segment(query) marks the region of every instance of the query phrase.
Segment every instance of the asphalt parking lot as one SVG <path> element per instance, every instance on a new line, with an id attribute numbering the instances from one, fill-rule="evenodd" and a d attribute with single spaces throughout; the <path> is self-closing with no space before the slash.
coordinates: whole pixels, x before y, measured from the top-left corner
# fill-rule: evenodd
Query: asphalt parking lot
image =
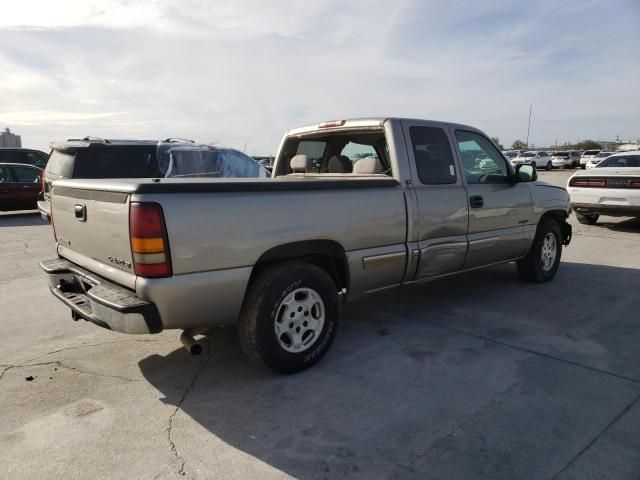
<path id="1" fill-rule="evenodd" d="M 555 281 L 540 286 L 519 282 L 513 264 L 381 294 L 347 306 L 333 349 L 317 367 L 293 376 L 279 376 L 251 365 L 242 353 L 232 330 L 221 330 L 212 335 L 205 355 L 191 358 L 178 341 L 179 332 L 171 331 L 153 336 L 129 336 L 103 330 L 86 322 L 72 322 L 69 311 L 50 295 L 37 263 L 55 254 L 51 229 L 34 214 L 0 214 L 0 462 L 3 478 L 144 478 L 302 479 L 339 478 L 636 479 L 640 478 L 640 221 L 602 216 L 597 226 L 580 226 L 572 215 L 574 235 Z M 541 172 L 542 179 L 565 185 L 568 171 Z"/>

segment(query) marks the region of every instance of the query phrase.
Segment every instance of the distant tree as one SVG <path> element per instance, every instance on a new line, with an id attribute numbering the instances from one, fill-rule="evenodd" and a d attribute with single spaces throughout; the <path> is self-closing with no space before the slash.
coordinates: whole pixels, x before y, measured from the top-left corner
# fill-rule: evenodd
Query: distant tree
<path id="1" fill-rule="evenodd" d="M 492 142 L 501 150 L 504 150 L 504 146 L 500 143 L 500 141 L 498 137 L 491 137 Z"/>
<path id="2" fill-rule="evenodd" d="M 578 150 L 598 150 L 602 149 L 602 145 L 599 143 L 595 141 L 588 139 L 582 141 L 575 144 L 574 148 Z"/>
<path id="3" fill-rule="evenodd" d="M 527 144 L 524 141 L 520 140 L 515 140 L 512 144 L 511 148 L 515 150 L 523 150 L 527 148 Z"/>

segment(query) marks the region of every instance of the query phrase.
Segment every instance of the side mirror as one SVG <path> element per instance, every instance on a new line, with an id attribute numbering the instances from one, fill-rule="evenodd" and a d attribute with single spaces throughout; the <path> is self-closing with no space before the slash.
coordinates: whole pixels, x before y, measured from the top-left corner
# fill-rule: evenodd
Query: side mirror
<path id="1" fill-rule="evenodd" d="M 533 164 L 521 164 L 516 166 L 516 177 L 518 182 L 526 182 L 537 181 L 538 177 L 535 165 Z"/>

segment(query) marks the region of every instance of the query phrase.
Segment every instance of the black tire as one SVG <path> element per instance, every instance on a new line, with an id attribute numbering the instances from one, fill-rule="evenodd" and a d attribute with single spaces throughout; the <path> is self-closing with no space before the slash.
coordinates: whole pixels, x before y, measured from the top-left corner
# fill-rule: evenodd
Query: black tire
<path id="1" fill-rule="evenodd" d="M 549 171 L 553 169 L 553 166 L 551 161 L 548 161 L 545 167 L 545 170 Z"/>
<path id="2" fill-rule="evenodd" d="M 237 323 L 238 336 L 243 350 L 257 364 L 265 366 L 279 373 L 294 373 L 310 367 L 320 360 L 329 349 L 335 336 L 339 322 L 340 310 L 337 287 L 329 275 L 323 270 L 312 264 L 300 262 L 287 262 L 265 269 L 253 280 L 244 301 Z M 320 332 L 307 349 L 299 352 L 290 352 L 283 347 L 275 332 L 275 323 L 279 318 L 282 323 L 281 303 L 288 295 L 301 288 L 311 289 L 319 295 L 324 305 L 324 323 Z"/>
<path id="3" fill-rule="evenodd" d="M 561 257 L 562 247 L 562 232 L 560 224 L 554 218 L 547 218 L 539 224 L 533 243 L 529 251 L 525 257 L 517 261 L 517 268 L 520 278 L 526 281 L 536 283 L 543 283 L 552 280 L 558 269 Z M 547 269 L 543 268 L 543 263 L 542 259 L 544 242 L 545 238 L 549 233 L 555 237 L 556 251 L 555 259 L 551 267 Z"/>
<path id="4" fill-rule="evenodd" d="M 585 214 L 577 213 L 576 211 L 576 217 L 579 223 L 587 225 L 595 225 L 598 219 L 599 219 L 599 215 L 595 214 Z"/>

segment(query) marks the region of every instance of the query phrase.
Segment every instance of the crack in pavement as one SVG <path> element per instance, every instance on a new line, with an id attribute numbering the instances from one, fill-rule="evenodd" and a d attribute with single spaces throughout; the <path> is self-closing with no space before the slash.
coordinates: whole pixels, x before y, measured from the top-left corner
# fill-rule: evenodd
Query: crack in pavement
<path id="1" fill-rule="evenodd" d="M 36 367 L 40 366 L 55 365 L 60 368 L 72 371 L 81 374 L 102 377 L 118 379 L 130 382 L 141 382 L 142 380 L 125 377 L 116 375 L 112 375 L 82 370 L 76 367 L 66 365 L 59 361 L 52 361 L 48 362 L 33 363 L 19 364 L 13 364 L 9 365 L 5 364 L 0 365 L 2 367 L 6 367 L 0 374 L 0 381 L 9 369 Z"/>
<path id="2" fill-rule="evenodd" d="M 15 367 L 12 365 L 1 364 L 0 367 L 5 367 L 0 374 L 0 380 L 2 379 L 7 371 Z"/>
<path id="3" fill-rule="evenodd" d="M 171 452 L 175 458 L 173 463 L 179 462 L 179 466 L 177 473 L 182 476 L 186 476 L 186 461 L 179 452 L 175 442 L 173 439 L 173 426 L 174 419 L 189 394 L 193 389 L 199 377 L 204 371 L 212 357 L 211 346 L 212 339 L 208 339 L 207 357 L 201 362 L 199 367 L 194 374 L 189 384 L 184 391 L 174 410 L 169 417 L 168 421 L 168 425 L 165 431 L 170 449 Z M 153 480 L 157 479 L 164 474 L 164 470 L 154 475 Z"/>
<path id="4" fill-rule="evenodd" d="M 555 480 L 568 469 L 585 453 L 616 423 L 640 401 L 640 395 L 639 395 L 629 404 L 606 425 L 595 437 L 572 458 L 570 460 L 564 467 L 551 478 L 551 480 Z"/>

